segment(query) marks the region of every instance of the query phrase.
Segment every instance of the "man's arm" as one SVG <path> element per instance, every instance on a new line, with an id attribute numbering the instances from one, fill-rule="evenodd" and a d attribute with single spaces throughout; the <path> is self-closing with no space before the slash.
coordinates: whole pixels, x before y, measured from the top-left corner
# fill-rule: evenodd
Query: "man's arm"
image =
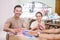
<path id="1" fill-rule="evenodd" d="M 41 32 L 46 33 L 60 33 L 60 28 L 58 29 L 50 29 L 44 30 Z"/>
<path id="2" fill-rule="evenodd" d="M 9 28 L 11 24 L 10 21 L 7 21 L 4 25 L 4 29 L 3 30 L 7 32 L 10 32 L 15 33 L 14 29 Z"/>

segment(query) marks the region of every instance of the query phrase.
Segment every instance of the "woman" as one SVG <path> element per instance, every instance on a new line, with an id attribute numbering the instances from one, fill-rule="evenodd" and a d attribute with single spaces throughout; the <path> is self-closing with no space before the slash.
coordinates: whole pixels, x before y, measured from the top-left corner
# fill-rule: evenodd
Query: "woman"
<path id="1" fill-rule="evenodd" d="M 35 16 L 36 16 L 36 21 L 32 22 L 31 27 L 30 25 L 32 31 L 33 30 L 39 30 L 37 29 L 41 30 L 44 30 L 45 28 L 44 22 L 42 20 L 42 13 L 41 12 L 37 12 Z"/>

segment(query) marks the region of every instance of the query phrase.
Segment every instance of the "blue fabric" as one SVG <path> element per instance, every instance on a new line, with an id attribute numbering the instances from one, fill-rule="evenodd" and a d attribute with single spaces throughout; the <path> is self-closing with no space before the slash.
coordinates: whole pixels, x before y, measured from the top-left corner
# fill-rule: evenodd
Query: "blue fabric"
<path id="1" fill-rule="evenodd" d="M 25 31 L 23 31 L 23 35 L 30 37 L 34 37 L 33 36 L 27 33 L 30 31 L 27 30 Z"/>
<path id="2" fill-rule="evenodd" d="M 25 30 L 24 32 L 23 30 L 23 35 L 30 40 L 35 40 L 37 39 L 33 36 L 29 34 L 28 35 L 29 30 Z"/>
<path id="3" fill-rule="evenodd" d="M 29 30 L 25 30 L 25 32 L 24 30 L 22 34 L 27 38 L 30 40 L 36 40 L 36 37 L 29 34 L 28 35 Z"/>

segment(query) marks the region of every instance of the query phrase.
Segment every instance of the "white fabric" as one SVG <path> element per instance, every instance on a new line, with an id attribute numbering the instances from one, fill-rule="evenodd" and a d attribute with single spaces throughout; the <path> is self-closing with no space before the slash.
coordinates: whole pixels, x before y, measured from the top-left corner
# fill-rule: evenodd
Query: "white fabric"
<path id="1" fill-rule="evenodd" d="M 33 23 L 32 21 L 31 27 L 30 25 L 31 29 L 37 28 L 35 27 L 39 24 L 37 23 L 39 22 L 35 21 Z M 41 25 L 42 25 L 44 29 L 45 27 L 45 25 L 43 21 L 41 21 Z"/>

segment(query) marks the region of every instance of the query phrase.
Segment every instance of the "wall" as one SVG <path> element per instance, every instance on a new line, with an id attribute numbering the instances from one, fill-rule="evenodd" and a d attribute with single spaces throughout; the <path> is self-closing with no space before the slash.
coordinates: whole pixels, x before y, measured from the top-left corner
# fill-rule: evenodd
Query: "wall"
<path id="1" fill-rule="evenodd" d="M 16 0 L 0 0 L 0 24 L 4 24 L 3 23 L 5 20 L 13 15 L 13 8 L 16 4 Z"/>

